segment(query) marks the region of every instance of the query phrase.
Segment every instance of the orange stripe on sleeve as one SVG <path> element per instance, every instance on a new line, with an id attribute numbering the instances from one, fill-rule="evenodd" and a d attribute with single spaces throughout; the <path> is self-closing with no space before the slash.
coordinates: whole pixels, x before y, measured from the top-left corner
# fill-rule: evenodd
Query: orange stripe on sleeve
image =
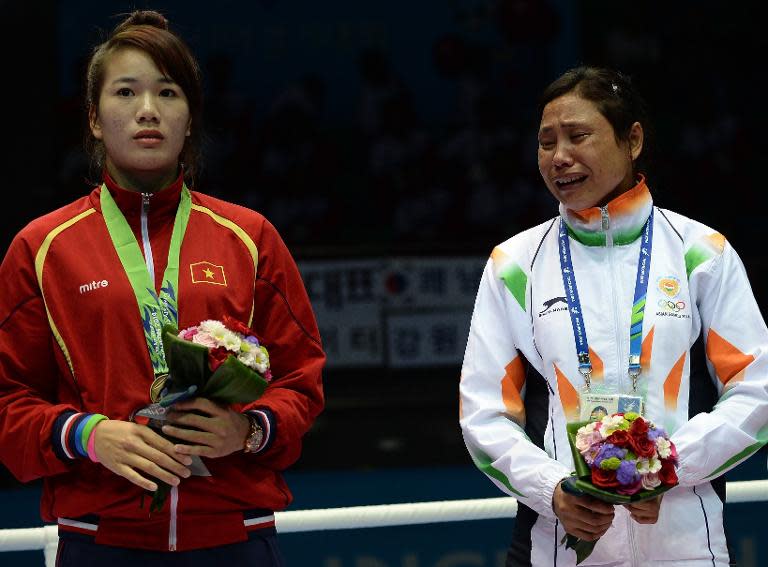
<path id="1" fill-rule="evenodd" d="M 576 421 L 579 416 L 579 404 L 578 395 L 575 389 L 569 380 L 560 370 L 557 365 L 553 364 L 558 384 L 558 391 L 561 402 L 567 421 Z"/>
<path id="2" fill-rule="evenodd" d="M 525 371 L 521 357 L 515 357 L 505 368 L 505 374 L 502 378 L 501 382 L 502 396 L 504 404 L 508 412 L 515 422 L 522 426 L 525 422 L 525 412 L 521 394 L 525 379 Z"/>
<path id="3" fill-rule="evenodd" d="M 687 352 L 683 352 L 681 356 L 670 371 L 664 383 L 664 393 L 665 407 L 668 413 L 676 410 L 679 393 Z"/>
<path id="4" fill-rule="evenodd" d="M 708 358 L 714 366 L 718 379 L 725 385 L 732 381 L 736 382 L 744 379 L 744 374 L 743 370 L 754 361 L 754 356 L 745 354 L 728 341 L 721 336 L 712 329 L 710 329 L 707 338 L 706 354 Z"/>

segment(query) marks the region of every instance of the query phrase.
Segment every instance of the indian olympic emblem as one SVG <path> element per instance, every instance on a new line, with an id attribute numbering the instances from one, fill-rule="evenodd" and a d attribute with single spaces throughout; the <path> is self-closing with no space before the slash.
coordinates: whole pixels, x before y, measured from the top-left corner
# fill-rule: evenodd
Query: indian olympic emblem
<path id="1" fill-rule="evenodd" d="M 223 266 L 217 265 L 207 261 L 195 262 L 189 266 L 191 275 L 192 283 L 203 283 L 226 286 L 227 284 L 226 278 Z"/>
<path id="2" fill-rule="evenodd" d="M 680 291 L 680 280 L 673 276 L 668 276 L 666 277 L 660 277 L 657 281 L 659 290 L 665 295 L 669 298 L 672 299 L 676 297 Z"/>

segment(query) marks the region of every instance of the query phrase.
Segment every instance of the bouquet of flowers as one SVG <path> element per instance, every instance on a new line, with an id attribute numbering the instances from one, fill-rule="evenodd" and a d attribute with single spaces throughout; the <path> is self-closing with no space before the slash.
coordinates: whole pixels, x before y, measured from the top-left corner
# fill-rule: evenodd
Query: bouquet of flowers
<path id="1" fill-rule="evenodd" d="M 603 417 L 600 421 L 570 423 L 566 427 L 574 461 L 575 473 L 563 482 L 563 489 L 574 494 L 586 494 L 612 504 L 627 504 L 657 497 L 677 484 L 678 480 L 675 470 L 677 463 L 677 450 L 666 432 L 638 414 L 634 413 L 617 413 Z M 596 543 L 583 541 L 568 534 L 565 539 L 567 548 L 575 548 L 577 555 L 577 565 L 590 554 Z"/>
<path id="2" fill-rule="evenodd" d="M 163 347 L 169 372 L 167 376 L 155 381 L 152 388 L 153 403 L 137 412 L 136 416 L 145 418 L 149 426 L 160 432 L 169 411 L 175 402 L 195 396 L 201 396 L 222 404 L 249 403 L 259 398 L 263 393 L 272 377 L 267 349 L 259 341 L 250 328 L 236 320 L 226 317 L 223 322 L 216 320 L 206 320 L 180 331 L 169 325 L 164 326 L 162 334 Z M 153 495 L 150 512 L 162 509 L 171 486 L 158 481 L 158 488 Z M 192 473 L 199 475 L 210 475 L 199 457 L 193 457 Z"/>

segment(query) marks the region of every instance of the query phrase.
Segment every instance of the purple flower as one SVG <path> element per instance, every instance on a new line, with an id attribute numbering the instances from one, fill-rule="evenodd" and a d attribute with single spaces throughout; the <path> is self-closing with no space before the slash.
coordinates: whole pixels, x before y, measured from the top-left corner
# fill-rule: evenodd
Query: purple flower
<path id="1" fill-rule="evenodd" d="M 248 336 L 244 339 L 248 342 L 256 346 L 259 346 L 259 343 L 257 338 L 253 336 Z"/>
<path id="2" fill-rule="evenodd" d="M 637 471 L 636 462 L 635 460 L 623 460 L 621 463 L 617 472 L 617 480 L 623 485 L 627 485 L 636 483 L 640 480 L 640 476 Z"/>
<path id="3" fill-rule="evenodd" d="M 627 451 L 610 443 L 604 443 L 600 449 L 594 460 L 593 466 L 598 468 L 603 460 L 615 457 L 621 460 L 625 456 Z"/>
<path id="4" fill-rule="evenodd" d="M 667 435 L 664 429 L 660 428 L 655 428 L 649 429 L 647 436 L 650 440 L 655 441 L 658 437 L 662 437 L 666 438 Z"/>

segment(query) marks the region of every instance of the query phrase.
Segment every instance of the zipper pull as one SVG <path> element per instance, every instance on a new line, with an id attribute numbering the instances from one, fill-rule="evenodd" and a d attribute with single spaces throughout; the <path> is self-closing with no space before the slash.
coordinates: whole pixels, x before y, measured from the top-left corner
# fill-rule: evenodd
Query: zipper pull
<path id="1" fill-rule="evenodd" d="M 149 193 L 141 193 L 142 197 L 142 206 L 145 211 L 149 208 L 151 194 Z"/>
<path id="2" fill-rule="evenodd" d="M 601 212 L 602 230 L 607 232 L 610 227 L 610 221 L 607 206 L 602 206 L 604 207 L 600 207 Z"/>

